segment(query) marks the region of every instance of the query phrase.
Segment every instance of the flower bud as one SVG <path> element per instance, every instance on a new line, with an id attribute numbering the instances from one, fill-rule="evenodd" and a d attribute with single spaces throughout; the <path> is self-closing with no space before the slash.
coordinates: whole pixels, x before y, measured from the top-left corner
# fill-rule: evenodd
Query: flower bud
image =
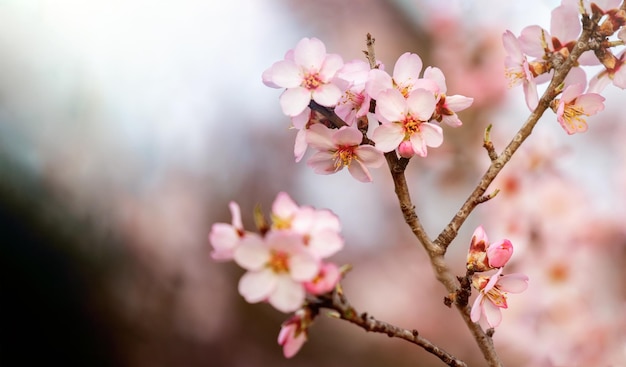
<path id="1" fill-rule="evenodd" d="M 482 226 L 476 227 L 476 229 L 472 237 L 468 254 L 467 261 L 467 269 L 473 271 L 480 272 L 485 271 L 491 269 L 488 262 L 487 257 L 487 253 L 488 239 L 484 230 Z"/>
<path id="2" fill-rule="evenodd" d="M 415 155 L 415 152 L 412 145 L 410 141 L 406 140 L 402 141 L 398 147 L 398 154 L 403 158 L 410 158 Z"/>
<path id="3" fill-rule="evenodd" d="M 495 268 L 501 268 L 508 262 L 512 255 L 513 251 L 513 245 L 507 238 L 501 241 L 490 245 L 487 249 L 487 256 L 490 267 Z"/>

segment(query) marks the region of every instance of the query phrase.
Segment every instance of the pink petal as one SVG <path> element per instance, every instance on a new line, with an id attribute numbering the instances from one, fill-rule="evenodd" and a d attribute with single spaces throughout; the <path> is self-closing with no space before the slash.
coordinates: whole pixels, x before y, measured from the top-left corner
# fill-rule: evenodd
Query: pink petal
<path id="1" fill-rule="evenodd" d="M 579 97 L 576 101 L 576 105 L 582 108 L 585 114 L 589 115 L 593 115 L 603 110 L 604 106 L 603 102 L 606 101 L 604 97 L 598 94 L 594 93 L 587 93 L 589 94 L 584 94 Z"/>
<path id="2" fill-rule="evenodd" d="M 366 166 L 362 163 L 358 161 L 354 161 L 348 166 L 348 170 L 352 176 L 356 179 L 361 182 L 371 182 L 372 178 Z"/>
<path id="3" fill-rule="evenodd" d="M 393 80 L 398 84 L 405 86 L 408 84 L 411 84 L 418 79 L 419 79 L 419 75 L 423 66 L 422 59 L 416 54 L 407 52 L 400 56 L 396 63 L 394 67 L 393 76 Z"/>
<path id="4" fill-rule="evenodd" d="M 431 123 L 422 123 L 420 126 L 421 134 L 422 138 L 427 146 L 432 147 L 438 147 L 442 144 L 443 140 L 443 132 L 441 127 L 435 124 Z"/>
<path id="5" fill-rule="evenodd" d="M 512 64 L 518 65 L 522 63 L 524 57 L 520 48 L 520 42 L 511 31 L 508 30 L 503 33 L 502 39 L 503 45 L 507 54 L 508 58 L 510 58 Z"/>
<path id="6" fill-rule="evenodd" d="M 291 120 L 292 126 L 297 129 L 304 129 L 309 121 L 310 121 L 312 112 L 310 108 L 306 107 L 303 112 L 297 115 L 292 117 Z"/>
<path id="7" fill-rule="evenodd" d="M 482 303 L 484 298 L 484 294 L 483 293 L 479 293 L 472 306 L 470 315 L 472 322 L 477 322 L 480 320 L 482 312 L 482 308 L 481 303 Z"/>
<path id="8" fill-rule="evenodd" d="M 337 231 L 328 229 L 321 231 L 317 232 L 309 241 L 308 246 L 309 250 L 318 258 L 326 258 L 333 255 L 339 251 L 344 247 L 344 241 Z"/>
<path id="9" fill-rule="evenodd" d="M 391 76 L 386 72 L 382 70 L 378 69 L 372 69 L 369 74 L 369 78 L 366 84 L 366 92 L 374 99 L 378 99 L 380 93 L 386 90 L 393 88 L 393 81 Z"/>
<path id="10" fill-rule="evenodd" d="M 403 127 L 399 124 L 395 123 L 385 124 L 376 127 L 373 133 L 372 139 L 375 143 L 377 149 L 383 152 L 388 152 L 392 151 L 397 148 L 404 138 L 404 131 Z"/>
<path id="11" fill-rule="evenodd" d="M 289 259 L 289 269 L 291 277 L 295 280 L 300 282 L 307 281 L 311 280 L 318 274 L 320 265 L 319 261 L 308 251 L 304 251 L 292 254 Z"/>
<path id="12" fill-rule="evenodd" d="M 336 146 L 333 140 L 334 130 L 331 129 L 322 124 L 315 124 L 309 128 L 306 137 L 306 142 L 314 148 L 321 151 L 332 151 L 336 150 Z"/>
<path id="13" fill-rule="evenodd" d="M 619 68 L 619 69 L 613 76 L 613 84 L 617 87 L 622 89 L 626 89 L 626 65 L 623 60 L 622 63 Z M 624 59 L 622 55 L 620 59 Z"/>
<path id="14" fill-rule="evenodd" d="M 425 69 L 424 74 L 424 78 L 432 80 L 437 84 L 440 93 L 444 93 L 445 94 L 447 90 L 445 77 L 442 71 L 439 68 L 430 66 Z"/>
<path id="15" fill-rule="evenodd" d="M 358 129 L 350 127 L 344 126 L 337 131 L 337 129 L 332 137 L 333 143 L 334 141 L 334 146 L 359 146 L 363 139 L 363 135 Z"/>
<path id="16" fill-rule="evenodd" d="M 573 101 L 575 99 L 583 93 L 584 87 L 582 84 L 574 84 L 565 88 L 561 97 L 561 101 L 565 103 L 569 103 Z"/>
<path id="17" fill-rule="evenodd" d="M 587 84 L 587 77 L 585 71 L 580 67 L 573 67 L 567 75 L 563 83 L 565 88 L 574 84 L 578 84 L 582 85 L 582 89 L 580 93 L 584 90 Z"/>
<path id="18" fill-rule="evenodd" d="M 340 55 L 334 54 L 327 54 L 325 59 L 319 71 L 320 78 L 327 83 L 331 81 L 335 77 L 337 73 L 343 66 L 343 60 Z"/>
<path id="19" fill-rule="evenodd" d="M 316 88 L 312 93 L 312 99 L 319 104 L 323 106 L 330 107 L 334 107 L 338 103 L 342 96 L 342 93 L 339 87 L 334 84 L 323 84 Z"/>
<path id="20" fill-rule="evenodd" d="M 308 71 L 319 71 L 326 56 L 326 49 L 323 42 L 316 38 L 304 38 L 299 41 L 294 50 L 294 60 L 296 64 L 303 67 Z"/>
<path id="21" fill-rule="evenodd" d="M 525 100 L 528 107 L 530 111 L 534 111 L 538 104 L 539 99 L 536 85 L 534 82 L 524 81 L 523 86 L 525 96 Z"/>
<path id="22" fill-rule="evenodd" d="M 514 293 L 520 293 L 526 290 L 528 286 L 528 278 L 525 274 L 517 273 L 505 275 L 500 277 L 497 283 L 498 288 L 505 292 Z"/>
<path id="23" fill-rule="evenodd" d="M 236 229 L 231 225 L 224 223 L 216 223 L 212 225 L 211 231 L 209 234 L 209 240 L 214 249 L 211 253 L 211 257 L 215 260 L 221 261 L 230 260 L 233 258 L 234 250 L 239 244 L 241 239 Z"/>
<path id="24" fill-rule="evenodd" d="M 493 328 L 497 327 L 501 323 L 502 317 L 501 309 L 488 300 L 483 302 L 482 306 L 483 312 L 487 321 L 488 325 Z"/>
<path id="25" fill-rule="evenodd" d="M 311 99 L 311 95 L 310 91 L 303 87 L 296 87 L 294 88 L 286 89 L 279 98 L 280 105 L 284 114 L 291 117 L 296 116 L 302 113 L 307 107 Z"/>
<path id="26" fill-rule="evenodd" d="M 277 278 L 273 272 L 269 269 L 265 269 L 258 272 L 248 272 L 243 275 L 239 282 L 238 287 L 239 293 L 250 303 L 255 303 L 266 300 L 275 289 L 277 285 Z"/>
<path id="27" fill-rule="evenodd" d="M 286 60 L 285 60 L 274 63 L 271 69 L 271 81 L 276 85 L 283 88 L 294 88 L 302 85 L 303 75 L 299 66 L 292 61 Z"/>
<path id="28" fill-rule="evenodd" d="M 362 162 L 367 166 L 376 168 L 381 166 L 385 161 L 384 155 L 381 151 L 374 147 L 370 145 L 362 145 L 356 148 L 355 152 L 358 158 Z"/>
<path id="29" fill-rule="evenodd" d="M 422 157 L 426 157 L 427 155 L 427 146 L 423 137 L 421 133 L 416 133 L 411 135 L 410 140 L 411 143 L 414 151 L 416 155 L 418 155 Z"/>
<path id="30" fill-rule="evenodd" d="M 421 121 L 427 121 L 431 118 L 436 106 L 436 101 L 433 93 L 424 89 L 417 89 L 410 93 L 406 101 L 406 105 L 408 106 L 408 110 Z"/>
<path id="31" fill-rule="evenodd" d="M 234 252 L 234 259 L 237 264 L 247 270 L 258 270 L 262 269 L 270 258 L 270 248 L 264 243 L 263 239 L 254 233 L 244 237 L 239 245 Z"/>
<path id="32" fill-rule="evenodd" d="M 522 52 L 527 55 L 534 57 L 542 57 L 545 53 L 542 42 L 542 38 L 546 40 L 547 44 L 551 46 L 551 37 L 549 32 L 542 28 L 536 25 L 526 27 L 522 30 L 518 41 L 519 53 L 519 58 L 517 52 L 512 48 L 510 52 L 505 42 L 505 47 L 510 55 L 513 56 L 513 50 L 516 56 L 520 62 L 522 60 L 523 56 Z M 515 43 L 510 37 L 514 37 L 512 33 L 510 34 L 508 42 Z"/>
<path id="33" fill-rule="evenodd" d="M 315 173 L 320 174 L 332 174 L 343 168 L 342 166 L 336 167 L 335 165 L 334 154 L 326 151 L 321 152 L 317 152 L 307 160 L 307 165 L 313 169 Z"/>
<path id="34" fill-rule="evenodd" d="M 265 70 L 262 74 L 262 82 L 267 86 L 273 88 L 281 88 L 280 86 L 274 83 L 273 78 L 273 66 Z"/>
<path id="35" fill-rule="evenodd" d="M 232 216 L 232 224 L 235 228 L 239 229 L 243 229 L 243 225 L 242 222 L 240 209 L 239 205 L 236 202 L 232 201 L 229 204 L 229 208 L 231 212 Z"/>
<path id="36" fill-rule="evenodd" d="M 564 44 L 570 41 L 577 39 L 581 31 L 582 27 L 579 18 L 579 12 L 576 6 L 562 5 L 551 11 L 551 27 L 550 31 L 553 37 L 555 37 L 560 40 L 562 44 Z"/>
<path id="37" fill-rule="evenodd" d="M 283 192 L 278 192 L 277 196 L 272 205 L 272 214 L 281 218 L 289 218 L 295 215 L 300 209 L 298 205 L 293 201 L 287 193 Z"/>
<path id="38" fill-rule="evenodd" d="M 389 89 L 380 93 L 377 100 L 377 105 L 376 107 L 377 115 L 381 115 L 385 120 L 392 122 L 403 120 L 408 109 L 407 102 L 401 92 L 396 89 Z"/>
<path id="39" fill-rule="evenodd" d="M 306 142 L 307 129 L 302 129 L 298 131 L 298 132 L 295 139 L 294 150 L 295 161 L 298 162 L 301 160 L 306 152 L 308 146 Z"/>
<path id="40" fill-rule="evenodd" d="M 296 325 L 289 325 L 282 328 L 279 335 L 279 344 L 283 346 L 283 353 L 286 358 L 292 358 L 301 348 L 306 341 L 307 340 L 307 336 L 306 332 L 300 332 L 296 337 L 295 333 Z"/>
<path id="41" fill-rule="evenodd" d="M 474 98 L 467 97 L 460 95 L 455 95 L 451 96 L 446 96 L 446 104 L 447 108 L 454 112 L 458 112 L 470 107 L 473 102 Z"/>
<path id="42" fill-rule="evenodd" d="M 287 313 L 295 311 L 302 306 L 305 299 L 305 292 L 303 284 L 296 282 L 290 277 L 287 275 L 282 275 L 275 278 L 275 288 L 268 298 L 269 303 L 278 310 L 282 312 Z"/>
<path id="43" fill-rule="evenodd" d="M 494 268 L 499 268 L 504 266 L 508 262 L 511 257 L 513 253 L 513 247 L 510 241 L 506 239 L 492 244 L 487 248 L 487 256 L 489 261 L 489 265 Z"/>

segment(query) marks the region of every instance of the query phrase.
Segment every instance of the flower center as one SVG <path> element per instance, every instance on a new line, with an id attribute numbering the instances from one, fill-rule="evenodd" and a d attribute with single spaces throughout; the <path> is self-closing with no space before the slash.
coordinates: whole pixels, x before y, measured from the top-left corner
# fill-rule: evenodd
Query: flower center
<path id="1" fill-rule="evenodd" d="M 290 217 L 282 217 L 275 215 L 271 215 L 272 223 L 272 227 L 275 229 L 280 230 L 289 229 L 291 228 L 291 224 L 292 218 Z"/>
<path id="2" fill-rule="evenodd" d="M 322 81 L 319 75 L 319 73 L 306 73 L 303 79 L 303 81 L 302 86 L 309 90 L 314 90 L 319 87 L 322 83 Z"/>
<path id="3" fill-rule="evenodd" d="M 407 115 L 407 116 L 403 123 L 404 125 L 405 136 L 405 140 L 409 138 L 414 134 L 420 132 L 420 125 L 423 122 L 410 115 Z"/>
<path id="4" fill-rule="evenodd" d="M 266 265 L 276 273 L 284 273 L 289 271 L 289 256 L 286 252 L 272 250 L 270 254 L 270 259 Z"/>
<path id="5" fill-rule="evenodd" d="M 334 154 L 334 167 L 338 170 L 345 166 L 350 166 L 351 162 L 355 157 L 354 148 L 353 146 L 344 146 L 339 148 Z"/>
<path id="6" fill-rule="evenodd" d="M 581 116 L 589 116 L 584 112 L 583 108 L 574 104 L 570 104 L 565 106 L 563 113 L 563 117 L 567 124 L 573 128 L 579 130 L 584 128 L 586 124 L 585 119 Z"/>

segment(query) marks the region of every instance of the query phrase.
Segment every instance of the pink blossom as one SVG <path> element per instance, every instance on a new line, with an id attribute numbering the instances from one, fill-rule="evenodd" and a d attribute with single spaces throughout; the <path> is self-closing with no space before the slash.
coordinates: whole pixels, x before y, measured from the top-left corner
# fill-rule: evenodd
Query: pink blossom
<path id="1" fill-rule="evenodd" d="M 507 238 L 494 243 L 490 244 L 487 236 L 482 226 L 478 226 L 473 233 L 467 258 L 467 269 L 477 272 L 480 272 L 503 267 L 509 260 L 513 252 L 513 245 Z"/>
<path id="2" fill-rule="evenodd" d="M 343 68 L 337 72 L 335 84 L 343 84 L 343 88 L 344 92 L 334 111 L 348 126 L 352 126 L 356 122 L 358 118 L 366 115 L 369 111 L 371 97 L 366 92 L 365 87 L 369 77 L 370 71 L 370 67 L 367 62 L 360 60 L 355 60 L 348 63 L 344 64 Z"/>
<path id="3" fill-rule="evenodd" d="M 338 217 L 330 211 L 323 209 L 319 210 L 309 206 L 300 207 L 284 192 L 280 192 L 277 196 L 272 206 L 272 229 L 289 231 L 300 235 L 306 248 L 310 251 L 312 255 L 319 259 L 325 258 L 331 256 L 344 247 L 344 239 L 340 236 L 341 226 Z"/>
<path id="4" fill-rule="evenodd" d="M 239 283 L 239 293 L 250 303 L 266 301 L 278 310 L 284 312 L 292 312 L 299 308 L 305 300 L 305 291 L 303 283 L 311 280 L 318 274 L 320 265 L 318 261 L 305 246 L 301 235 L 287 231 L 269 231 L 264 239 L 257 235 L 251 235 L 244 237 L 234 253 L 234 261 L 249 272 L 243 275 Z"/>
<path id="5" fill-rule="evenodd" d="M 613 83 L 617 88 L 626 89 L 626 50 L 622 50 L 618 55 L 614 56 L 610 55 L 613 60 L 611 62 L 614 66 L 610 68 L 605 66 L 606 70 L 603 70 L 591 79 L 588 91 L 591 92 L 600 93 L 608 84 Z"/>
<path id="6" fill-rule="evenodd" d="M 432 92 L 424 89 L 418 89 L 414 91 L 405 99 L 401 92 L 396 89 L 389 89 L 379 94 L 375 113 L 382 124 L 374 130 L 372 139 L 376 144 L 376 148 L 384 152 L 388 152 L 398 148 L 403 141 L 410 141 L 414 152 L 424 158 L 427 154 L 427 147 L 439 147 L 443 141 L 443 132 L 440 126 L 428 122 L 431 118 L 435 109 L 436 101 Z"/>
<path id="7" fill-rule="evenodd" d="M 318 275 L 312 280 L 304 284 L 307 292 L 314 295 L 319 295 L 327 293 L 333 290 L 341 279 L 341 274 L 338 267 L 333 263 L 324 263 L 320 268 Z"/>
<path id="8" fill-rule="evenodd" d="M 324 106 L 329 107 L 335 106 L 341 97 L 341 89 L 331 82 L 336 73 L 343 65 L 343 61 L 339 55 L 326 53 L 325 45 L 318 38 L 304 38 L 298 42 L 293 52 L 293 57 L 277 62 L 263 74 L 263 79 L 266 85 L 273 86 L 273 85 L 287 89 L 280 95 L 280 104 L 284 114 L 292 117 L 301 114 L 312 100 Z"/>
<path id="9" fill-rule="evenodd" d="M 437 101 L 436 107 L 433 119 L 447 124 L 452 127 L 457 127 L 462 125 L 461 121 L 458 117 L 456 113 L 469 107 L 473 102 L 473 98 L 471 98 L 460 95 L 447 96 L 446 94 L 447 88 L 444 74 L 439 68 L 433 67 L 427 67 L 424 73 L 424 78 L 435 82 L 438 88 L 435 94 Z"/>
<path id="10" fill-rule="evenodd" d="M 307 163 L 316 173 L 325 174 L 329 174 L 337 172 L 345 167 L 347 167 L 351 175 L 358 180 L 362 182 L 371 182 L 372 178 L 366 166 L 379 167 L 384 163 L 384 158 L 382 152 L 370 145 L 365 144 L 361 145 L 363 137 L 361 132 L 355 128 L 344 126 L 339 129 L 330 129 L 321 124 L 316 124 L 311 126 L 306 135 L 306 143 L 319 151 L 310 158 Z"/>
<path id="11" fill-rule="evenodd" d="M 340 234 L 341 226 L 338 217 L 329 210 L 321 210 L 306 206 L 300 209 L 293 219 L 292 224 L 290 229 L 294 232 L 302 235 L 306 247 L 316 258 L 321 259 L 330 257 L 343 248 L 344 244 L 344 240 Z"/>
<path id="12" fill-rule="evenodd" d="M 526 275 L 517 273 L 516 274 L 502 275 L 503 268 L 499 268 L 497 272 L 490 276 L 479 274 L 474 274 L 472 280 L 472 285 L 480 292 L 473 304 L 470 315 L 473 322 L 481 322 L 485 321 L 490 328 L 496 327 L 500 324 L 502 317 L 500 308 L 508 309 L 507 300 L 507 293 L 520 293 L 527 289 L 528 285 L 528 278 Z"/>
<path id="13" fill-rule="evenodd" d="M 300 309 L 290 318 L 281 325 L 281 329 L 278 336 L 278 344 L 282 346 L 285 358 L 292 358 L 301 348 L 307 340 L 307 332 L 308 328 L 312 322 L 310 312 L 306 309 Z"/>
<path id="14" fill-rule="evenodd" d="M 596 93 L 589 93 L 583 94 L 584 85 L 580 84 L 574 84 L 565 88 L 560 100 L 558 102 L 558 106 L 556 112 L 558 121 L 566 132 L 571 135 L 580 132 L 585 132 L 587 129 L 587 124 L 584 117 L 593 115 L 605 109 L 603 103 L 605 98 Z"/>
<path id="15" fill-rule="evenodd" d="M 211 254 L 211 257 L 215 260 L 221 261 L 232 260 L 234 251 L 237 247 L 245 234 L 242 223 L 240 209 L 237 203 L 230 201 L 229 206 L 232 216 L 232 224 L 220 223 L 213 224 L 209 235 L 209 240 L 214 249 Z"/>
<path id="16" fill-rule="evenodd" d="M 505 75 L 509 82 L 509 87 L 513 87 L 522 84 L 524 91 L 527 106 L 532 112 L 538 104 L 538 94 L 536 84 L 528 62 L 525 55 L 522 51 L 520 42 L 508 29 L 503 35 L 503 44 L 507 54 L 505 61 Z"/>
<path id="17" fill-rule="evenodd" d="M 422 60 L 417 54 L 406 52 L 396 61 L 393 72 L 393 77 L 386 72 L 380 69 L 375 69 L 371 70 L 368 81 L 366 85 L 366 91 L 368 95 L 377 100 L 381 92 L 394 88 L 401 92 L 403 96 L 407 96 L 413 91 L 419 88 L 431 89 L 436 88 L 430 80 L 421 79 L 420 75 L 423 64 Z"/>

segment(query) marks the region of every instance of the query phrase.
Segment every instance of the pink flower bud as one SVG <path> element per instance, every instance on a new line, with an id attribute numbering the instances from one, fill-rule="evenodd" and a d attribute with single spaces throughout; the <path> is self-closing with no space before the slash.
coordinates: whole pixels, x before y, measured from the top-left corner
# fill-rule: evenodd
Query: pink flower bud
<path id="1" fill-rule="evenodd" d="M 415 155 L 415 152 L 412 145 L 410 141 L 402 141 L 398 147 L 398 152 L 401 157 L 406 158 L 410 158 Z"/>
<path id="2" fill-rule="evenodd" d="M 507 238 L 501 241 L 490 245 L 487 249 L 487 257 L 489 262 L 489 266 L 493 268 L 501 268 L 508 262 L 512 255 L 513 251 L 513 245 Z"/>

